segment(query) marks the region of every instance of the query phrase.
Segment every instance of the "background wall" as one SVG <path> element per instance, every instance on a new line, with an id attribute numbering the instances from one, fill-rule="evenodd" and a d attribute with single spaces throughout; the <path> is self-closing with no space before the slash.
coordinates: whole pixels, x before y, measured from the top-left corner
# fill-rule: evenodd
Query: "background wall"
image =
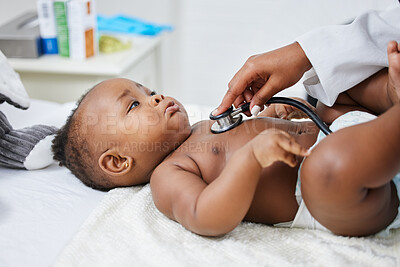
<path id="1" fill-rule="evenodd" d="M 228 82 L 249 56 L 271 50 L 294 41 L 296 37 L 317 27 L 348 22 L 357 15 L 369 9 L 377 9 L 382 10 L 399 3 L 397 0 L 304 0 L 300 1 L 292 0 L 150 0 L 143 1 L 137 0 L 96 0 L 97 13 L 108 15 L 122 13 L 139 17 L 154 22 L 172 24 L 175 28 L 174 32 L 168 35 L 163 50 L 163 92 L 174 96 L 185 103 L 197 103 L 216 107 L 226 91 Z M 36 9 L 36 0 L 0 0 L 0 25 L 12 18 L 28 10 Z M 286 94 L 302 96 L 306 95 L 299 83 Z"/>

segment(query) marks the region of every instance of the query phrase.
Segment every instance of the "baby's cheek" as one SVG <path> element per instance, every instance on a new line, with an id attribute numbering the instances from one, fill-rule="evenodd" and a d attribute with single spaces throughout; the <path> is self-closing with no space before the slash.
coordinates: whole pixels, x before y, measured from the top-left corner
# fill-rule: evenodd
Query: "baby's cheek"
<path id="1" fill-rule="evenodd" d="M 147 127 L 151 128 L 154 127 L 159 127 L 162 123 L 162 119 L 160 115 L 158 114 L 154 114 L 154 113 L 149 115 L 141 117 L 141 121 L 145 124 L 147 124 Z"/>
<path id="2" fill-rule="evenodd" d="M 142 134 L 148 134 L 158 129 L 162 123 L 161 119 L 160 118 L 157 114 L 143 114 L 140 116 L 134 116 L 136 115 L 129 116 L 124 120 L 120 123 L 119 128 L 120 132 L 127 134 L 133 134 L 137 133 Z"/>
<path id="3" fill-rule="evenodd" d="M 131 134 L 138 133 L 140 128 L 140 121 L 133 118 L 133 116 L 128 116 L 126 119 L 122 120 L 117 124 L 118 132 L 124 134 Z"/>

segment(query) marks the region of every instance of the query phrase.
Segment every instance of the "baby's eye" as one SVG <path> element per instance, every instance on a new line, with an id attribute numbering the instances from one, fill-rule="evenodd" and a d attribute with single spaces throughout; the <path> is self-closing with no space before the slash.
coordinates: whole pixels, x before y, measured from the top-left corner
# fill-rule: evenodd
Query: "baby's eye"
<path id="1" fill-rule="evenodd" d="M 150 96 L 153 96 L 157 94 L 155 91 L 152 91 L 150 94 Z"/>
<path id="2" fill-rule="evenodd" d="M 139 102 L 135 100 L 136 101 L 133 101 L 129 109 L 129 111 L 132 110 L 132 109 L 140 104 Z"/>

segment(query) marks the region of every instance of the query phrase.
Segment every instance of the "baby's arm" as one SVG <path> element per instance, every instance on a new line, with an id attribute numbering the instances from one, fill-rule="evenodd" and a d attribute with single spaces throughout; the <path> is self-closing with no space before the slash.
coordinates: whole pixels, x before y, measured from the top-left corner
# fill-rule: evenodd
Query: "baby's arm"
<path id="1" fill-rule="evenodd" d="M 219 176 L 211 183 L 207 185 L 196 171 L 189 171 L 186 167 L 178 166 L 176 162 L 172 164 L 163 164 L 156 168 L 151 179 L 151 186 L 154 202 L 158 209 L 170 218 L 177 221 L 189 230 L 202 235 L 216 236 L 230 232 L 241 222 L 247 213 L 252 202 L 262 169 L 277 161 L 283 161 L 292 167 L 296 165 L 296 155 L 307 156 L 307 151 L 303 148 L 288 134 L 279 130 L 271 129 L 263 132 L 234 153 Z"/>

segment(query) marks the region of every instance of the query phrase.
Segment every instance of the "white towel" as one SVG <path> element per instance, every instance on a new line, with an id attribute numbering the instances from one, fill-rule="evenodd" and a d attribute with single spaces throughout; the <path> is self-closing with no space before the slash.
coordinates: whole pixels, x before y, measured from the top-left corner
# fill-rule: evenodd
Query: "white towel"
<path id="1" fill-rule="evenodd" d="M 395 230 L 387 237 L 348 238 L 317 230 L 293 229 L 279 228 L 265 225 L 250 223 L 243 223 L 230 233 L 224 236 L 216 238 L 203 237 L 190 232 L 177 223 L 167 218 L 157 210 L 153 203 L 149 185 L 143 187 L 123 188 L 115 189 L 109 192 L 87 220 L 59 257 L 55 266 L 119 266 L 278 266 L 400 266 L 400 229 Z"/>

